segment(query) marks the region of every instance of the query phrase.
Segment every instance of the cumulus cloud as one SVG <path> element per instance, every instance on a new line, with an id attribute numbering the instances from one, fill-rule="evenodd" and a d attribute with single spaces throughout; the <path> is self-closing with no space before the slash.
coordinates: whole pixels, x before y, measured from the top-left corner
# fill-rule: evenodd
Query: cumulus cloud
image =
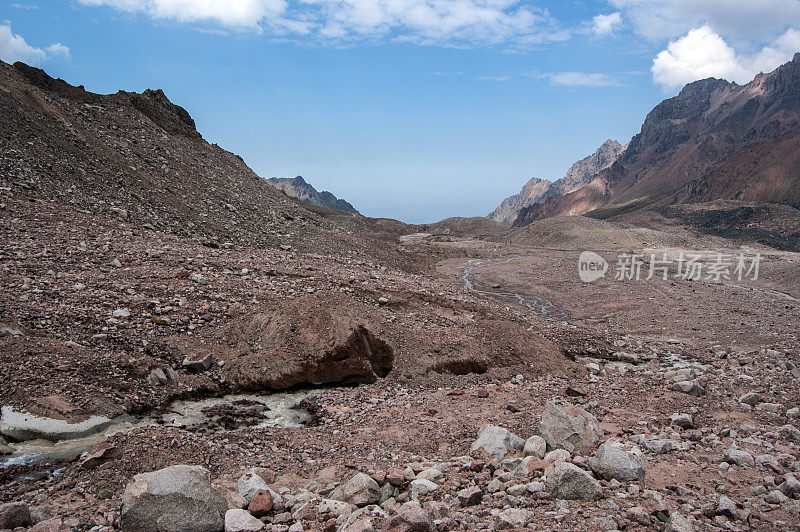
<path id="1" fill-rule="evenodd" d="M 282 34 L 311 34 L 322 40 L 343 41 L 388 38 L 399 41 L 420 44 L 467 45 L 478 44 L 507 44 L 515 46 L 529 46 L 544 42 L 567 39 L 569 34 L 560 28 L 547 11 L 518 0 L 77 0 L 87 6 L 109 6 L 123 11 L 143 13 L 153 18 L 170 19 L 186 22 L 212 22 L 231 28 L 265 30 Z"/>
<path id="2" fill-rule="evenodd" d="M 22 36 L 13 33 L 9 23 L 0 23 L 0 60 L 10 63 L 17 61 L 21 61 L 33 64 L 38 64 L 48 59 L 59 56 L 64 57 L 70 57 L 69 48 L 59 43 L 48 46 L 44 48 L 39 48 L 29 45 Z"/>
<path id="3" fill-rule="evenodd" d="M 773 39 L 785 31 L 787 27 L 800 27 L 800 0 L 610 0 L 611 4 L 620 9 L 639 34 L 654 40 L 676 38 L 690 30 L 708 24 L 722 35 L 735 39 Z"/>
<path id="4" fill-rule="evenodd" d="M 548 80 L 551 85 L 556 86 L 581 87 L 601 87 L 620 86 L 621 84 L 616 78 L 602 73 L 589 73 L 573 71 L 566 71 L 555 73 L 543 73 L 535 72 L 527 75 L 540 79 Z"/>
<path id="5" fill-rule="evenodd" d="M 608 35 L 612 35 L 617 27 L 622 24 L 622 16 L 620 12 L 615 12 L 608 15 L 603 15 L 601 14 L 594 17 L 592 21 L 592 32 L 596 35 L 601 36 Z"/>
<path id="6" fill-rule="evenodd" d="M 800 32 L 793 29 L 788 30 L 770 45 L 751 55 L 738 54 L 722 37 L 707 25 L 690 31 L 679 39 L 670 42 L 666 50 L 660 52 L 654 60 L 651 69 L 654 81 L 668 90 L 678 88 L 689 82 L 710 77 L 722 78 L 739 83 L 747 83 L 759 72 L 772 70 L 781 64 L 791 59 L 794 53 L 800 49 Z"/>

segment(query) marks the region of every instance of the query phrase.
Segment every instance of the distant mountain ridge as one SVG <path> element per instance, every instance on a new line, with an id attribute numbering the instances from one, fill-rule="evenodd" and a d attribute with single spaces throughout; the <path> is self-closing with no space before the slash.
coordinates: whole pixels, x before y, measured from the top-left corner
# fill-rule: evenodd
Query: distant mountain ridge
<path id="1" fill-rule="evenodd" d="M 541 203 L 549 198 L 561 196 L 581 188 L 590 182 L 599 172 L 613 164 L 619 157 L 626 147 L 615 140 L 608 139 L 593 154 L 573 164 L 562 179 L 552 182 L 534 177 L 524 185 L 520 193 L 505 199 L 500 206 L 487 217 L 505 225 L 512 225 L 518 217 L 521 211 L 528 206 Z"/>
<path id="2" fill-rule="evenodd" d="M 271 178 L 266 180 L 272 185 L 283 191 L 291 197 L 295 198 L 304 203 L 321 207 L 338 210 L 354 214 L 359 212 L 348 202 L 338 198 L 330 192 L 326 191 L 317 191 L 313 186 L 306 182 L 302 176 L 298 176 L 294 178 Z"/>
<path id="3" fill-rule="evenodd" d="M 761 73 L 744 86 L 719 79 L 711 78 L 687 84 L 677 96 L 663 101 L 648 114 L 641 129 L 615 163 L 602 171 L 587 185 L 577 190 L 524 207 L 513 226 L 524 226 L 536 220 L 553 216 L 586 214 L 596 217 L 605 218 L 644 208 L 658 208 L 672 205 L 723 200 L 782 203 L 795 206 L 800 205 L 800 54 L 795 54 L 793 60 L 768 73 Z"/>

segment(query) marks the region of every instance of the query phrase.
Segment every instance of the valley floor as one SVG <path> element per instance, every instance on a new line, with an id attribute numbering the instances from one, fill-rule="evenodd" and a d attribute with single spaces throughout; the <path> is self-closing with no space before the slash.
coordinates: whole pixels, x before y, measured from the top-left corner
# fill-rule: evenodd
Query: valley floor
<path id="1" fill-rule="evenodd" d="M 10 193 L 0 199 L 4 248 L 0 254 L 0 403 L 5 407 L 75 422 L 92 416 L 166 419 L 174 401 L 245 392 L 260 394 L 278 371 L 292 389 L 308 390 L 319 378 L 328 384 L 300 404 L 313 416 L 304 426 L 253 428 L 235 408 L 202 427 L 181 428 L 155 422 L 110 437 L 94 462 L 78 453 L 60 461 L 9 465 L 0 469 L 0 503 L 22 502 L 53 529 L 119 528 L 124 490 L 135 475 L 177 464 L 204 466 L 231 508 L 242 505 L 240 477 L 252 468 L 283 499 L 261 518 L 267 530 L 426 530 L 526 529 L 534 530 L 682 530 L 680 515 L 696 530 L 783 530 L 800 528 L 800 486 L 794 478 L 800 467 L 800 412 L 798 408 L 800 255 L 757 247 L 723 249 L 730 254 L 763 255 L 758 280 L 699 281 L 614 279 L 617 256 L 632 251 L 674 258 L 699 251 L 707 265 L 718 251 L 705 241 L 641 249 L 593 249 L 611 263 L 605 279 L 583 284 L 578 277 L 578 249 L 552 249 L 460 239 L 397 246 L 409 257 L 420 257 L 417 271 L 399 270 L 368 259 L 319 256 L 285 250 L 215 249 Z M 525 439 L 537 433 L 547 403 L 579 405 L 599 422 L 605 435 L 583 449 L 519 463 L 523 450 L 512 447 L 505 460 L 470 448 L 484 424 L 500 426 Z M 326 372 L 324 357 L 293 369 L 291 360 L 266 354 L 269 347 L 316 346 L 304 333 L 344 324 L 345 332 L 330 341 L 349 341 L 349 324 L 363 324 L 369 335 L 391 347 L 393 359 L 388 374 L 358 373 L 355 387 L 350 374 Z M 645 455 L 643 481 L 599 479 L 603 495 L 595 500 L 564 500 L 543 479 L 564 459 L 589 474 L 597 445 L 608 439 L 639 446 Z M 380 486 L 380 507 L 332 504 L 336 488 L 363 471 Z M 199 351 L 214 353 L 212 366 L 198 373 L 187 372 L 181 362 Z M 477 294 L 464 287 L 463 267 L 488 259 L 469 272 Z M 269 344 L 272 326 L 292 337 L 284 344 Z M 461 500 L 472 487 L 480 488 L 480 503 Z M 420 502 L 423 517 L 410 515 L 412 498 Z M 296 326 L 271 325 L 268 316 L 278 316 Z M 369 346 L 365 360 L 378 372 Z M 520 301 L 547 303 L 527 309 Z M 151 378 L 159 368 L 166 379 Z"/>

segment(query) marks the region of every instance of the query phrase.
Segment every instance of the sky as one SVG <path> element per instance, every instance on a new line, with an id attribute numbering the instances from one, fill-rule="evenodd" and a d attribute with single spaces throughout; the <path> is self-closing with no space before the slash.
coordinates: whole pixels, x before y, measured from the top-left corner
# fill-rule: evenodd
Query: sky
<path id="1" fill-rule="evenodd" d="M 352 203 L 362 214 L 423 224 L 450 216 L 484 216 L 531 178 L 559 179 L 574 162 L 590 154 L 608 138 L 625 143 L 640 130 L 645 115 L 659 102 L 678 93 L 685 83 L 713 76 L 744 84 L 760 71 L 770 71 L 800 51 L 800 0 L 39 0 L 0 0 L 0 60 L 23 61 L 96 93 L 162 88 L 170 99 L 190 112 L 204 138 L 240 155 L 261 177 L 303 177 L 320 190 L 328 190 Z"/>

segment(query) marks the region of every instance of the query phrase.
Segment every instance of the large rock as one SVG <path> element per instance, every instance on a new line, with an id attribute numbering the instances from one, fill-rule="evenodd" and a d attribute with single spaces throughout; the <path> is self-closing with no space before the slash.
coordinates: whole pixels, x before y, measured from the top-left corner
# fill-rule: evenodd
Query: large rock
<path id="1" fill-rule="evenodd" d="M 263 530 L 265 527 L 264 523 L 246 511 L 241 509 L 231 509 L 226 512 L 224 520 L 224 532 L 255 532 Z"/>
<path id="2" fill-rule="evenodd" d="M 670 514 L 665 527 L 664 532 L 693 532 L 694 528 L 688 519 L 679 513 L 674 512 Z"/>
<path id="3" fill-rule="evenodd" d="M 417 478 L 411 482 L 409 487 L 410 495 L 412 500 L 417 500 L 420 495 L 434 491 L 438 489 L 438 485 L 435 483 L 426 479 Z"/>
<path id="4" fill-rule="evenodd" d="M 237 482 L 237 493 L 243 497 L 249 504 L 258 492 L 263 490 L 267 491 L 271 494 L 274 504 L 282 500 L 279 494 L 268 486 L 264 479 L 256 473 L 256 471 L 251 469 L 239 478 Z"/>
<path id="5" fill-rule="evenodd" d="M 526 440 L 523 451 L 524 457 L 532 456 L 539 459 L 543 459 L 546 453 L 547 443 L 541 436 L 535 435 Z"/>
<path id="6" fill-rule="evenodd" d="M 436 528 L 427 513 L 415 502 L 410 502 L 403 505 L 395 516 L 385 522 L 382 528 L 383 532 L 435 532 Z"/>
<path id="7" fill-rule="evenodd" d="M 358 506 L 364 506 L 379 503 L 381 494 L 380 487 L 377 482 L 368 475 L 362 473 L 358 473 L 347 482 L 337 488 L 330 494 L 330 498 L 352 504 Z"/>
<path id="8" fill-rule="evenodd" d="M 560 499 L 579 500 L 591 500 L 596 499 L 602 496 L 602 489 L 598 481 L 591 476 L 588 472 L 570 463 L 563 462 L 558 464 L 548 476 L 545 482 L 545 487 L 546 491 L 555 497 Z"/>
<path id="9" fill-rule="evenodd" d="M 638 447 L 617 442 L 607 442 L 600 446 L 594 456 L 588 462 L 593 472 L 601 478 L 608 480 L 615 479 L 619 481 L 643 481 L 645 477 L 645 466 L 646 460 Z"/>
<path id="10" fill-rule="evenodd" d="M 478 431 L 478 437 L 471 446 L 470 451 L 472 452 L 482 448 L 490 455 L 498 460 L 502 460 L 506 455 L 515 450 L 523 450 L 526 441 L 504 428 L 491 425 L 485 425 Z"/>
<path id="11" fill-rule="evenodd" d="M 13 502 L 0 505 L 0 530 L 9 529 L 14 529 L 20 527 L 29 527 L 32 523 L 32 518 L 29 508 L 23 503 L 17 502 Z"/>
<path id="12" fill-rule="evenodd" d="M 183 532 L 187 531 L 200 532 L 219 532 L 223 530 L 224 524 L 223 512 L 226 507 L 226 502 L 211 486 L 209 471 L 199 466 L 175 465 L 154 472 L 137 475 L 128 485 L 123 495 L 123 502 L 120 522 L 122 530 L 126 532 Z"/>
<path id="13" fill-rule="evenodd" d="M 604 432 L 594 416 L 579 407 L 572 405 L 563 406 L 551 401 L 546 406 L 537 430 L 538 434 L 546 441 L 548 449 L 564 449 L 569 452 L 586 452 L 602 437 Z"/>
<path id="14" fill-rule="evenodd" d="M 499 513 L 496 519 L 496 529 L 499 530 L 523 529 L 534 520 L 535 516 L 534 512 L 528 510 L 512 508 L 510 508 Z"/>

